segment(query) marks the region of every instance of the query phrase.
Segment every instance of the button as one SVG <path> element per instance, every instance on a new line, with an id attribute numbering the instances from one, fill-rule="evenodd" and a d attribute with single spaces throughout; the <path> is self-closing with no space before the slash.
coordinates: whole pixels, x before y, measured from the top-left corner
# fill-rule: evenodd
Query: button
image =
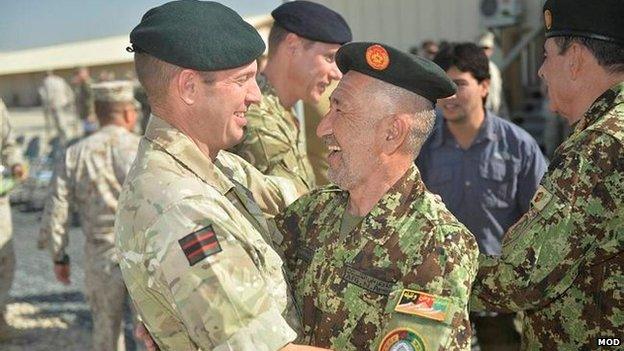
<path id="1" fill-rule="evenodd" d="M 466 188 L 467 187 L 471 186 L 471 182 L 470 181 L 466 181 L 465 184 Z"/>

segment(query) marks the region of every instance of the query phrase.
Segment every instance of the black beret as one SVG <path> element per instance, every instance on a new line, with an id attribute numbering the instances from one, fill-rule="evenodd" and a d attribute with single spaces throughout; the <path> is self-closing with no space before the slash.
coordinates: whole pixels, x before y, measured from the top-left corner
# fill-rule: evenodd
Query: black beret
<path id="1" fill-rule="evenodd" d="M 544 13 L 544 19 L 546 30 L 545 37 L 570 36 L 583 37 L 624 44 L 624 1 L 620 0 L 547 0 L 543 7 Z"/>
<path id="2" fill-rule="evenodd" d="M 207 1 L 184 0 L 170 2 L 151 9 L 145 13 L 140 22 L 130 33 L 131 51 L 147 53 L 159 59 L 180 67 L 203 71 L 223 70 L 242 66 L 251 62 L 261 55 L 265 49 L 265 44 L 255 28 L 246 22 L 233 10 L 219 3 Z"/>
<path id="3" fill-rule="evenodd" d="M 343 44 L 352 40 L 352 33 L 345 19 L 338 13 L 320 4 L 308 1 L 299 0 L 295 1 L 287 2 L 277 7 L 271 14 L 274 19 L 276 24 L 285 29 L 302 37 L 315 41 L 327 43 Z"/>
<path id="4" fill-rule="evenodd" d="M 343 46 L 337 51 L 336 58 L 337 66 L 345 75 L 350 69 L 408 90 L 426 98 L 435 104 L 437 99 L 452 96 L 456 91 L 456 85 L 438 65 L 424 58 L 405 53 L 387 45 L 369 42 L 353 42 Z"/>

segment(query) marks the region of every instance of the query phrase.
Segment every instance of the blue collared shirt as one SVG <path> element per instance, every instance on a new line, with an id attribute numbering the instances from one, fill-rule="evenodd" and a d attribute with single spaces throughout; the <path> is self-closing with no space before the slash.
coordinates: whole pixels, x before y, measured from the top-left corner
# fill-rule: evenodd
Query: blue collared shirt
<path id="1" fill-rule="evenodd" d="M 481 252 L 490 255 L 500 255 L 502 238 L 506 230 L 520 218 L 528 209 L 531 200 L 547 167 L 546 161 L 534 139 L 521 128 L 487 111 L 485 119 L 472 145 L 466 150 L 462 149 L 446 126 L 444 119 L 440 115 L 432 133 L 422 149 L 416 163 L 422 174 L 423 181 L 431 192 L 439 194 L 449 210 L 475 235 Z"/>

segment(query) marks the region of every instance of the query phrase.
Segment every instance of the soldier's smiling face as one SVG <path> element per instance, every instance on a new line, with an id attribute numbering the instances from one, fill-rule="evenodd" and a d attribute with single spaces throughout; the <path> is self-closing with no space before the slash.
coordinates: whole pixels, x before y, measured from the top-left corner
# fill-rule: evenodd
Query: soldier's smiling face
<path id="1" fill-rule="evenodd" d="M 379 119 L 374 108 L 374 104 L 370 100 L 370 95 L 365 89 L 372 78 L 351 70 L 343 78 L 330 98 L 330 110 L 324 117 L 317 128 L 317 136 L 323 139 L 329 150 L 328 161 L 329 165 L 328 176 L 331 181 L 345 190 L 350 190 L 362 182 L 375 171 L 376 166 L 380 164 L 379 125 Z"/>
<path id="2" fill-rule="evenodd" d="M 203 140 L 211 149 L 216 151 L 234 146 L 242 140 L 244 133 L 243 129 L 247 122 L 245 114 L 250 104 L 260 102 L 260 92 L 255 79 L 258 64 L 254 61 L 247 65 L 232 69 L 213 72 L 207 75 L 203 83 L 199 85 L 203 91 L 199 92 L 204 98 L 198 99 L 201 117 L 196 119 L 197 132 L 202 135 Z"/>
<path id="3" fill-rule="evenodd" d="M 342 75 L 337 67 L 335 60 L 335 54 L 340 47 L 340 44 L 333 44 L 317 42 L 313 42 L 306 39 L 300 38 L 300 45 L 293 55 L 291 75 L 293 79 L 294 83 L 292 88 L 301 90 L 297 94 L 300 99 L 306 102 L 313 103 L 317 103 L 320 99 L 327 86 L 334 80 L 340 79 Z"/>

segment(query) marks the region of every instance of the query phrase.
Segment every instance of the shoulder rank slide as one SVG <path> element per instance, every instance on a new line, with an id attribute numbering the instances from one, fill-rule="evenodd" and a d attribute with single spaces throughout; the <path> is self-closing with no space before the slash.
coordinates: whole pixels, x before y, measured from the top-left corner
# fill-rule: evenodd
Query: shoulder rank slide
<path id="1" fill-rule="evenodd" d="M 403 289 L 401 296 L 394 310 L 401 313 L 414 315 L 438 321 L 445 321 L 447 313 L 452 302 L 447 298 L 407 289 Z"/>
<path id="2" fill-rule="evenodd" d="M 219 243 L 216 235 L 211 225 L 210 225 L 189 234 L 178 241 L 191 267 L 192 266 L 203 259 L 222 251 L 222 249 Z"/>

